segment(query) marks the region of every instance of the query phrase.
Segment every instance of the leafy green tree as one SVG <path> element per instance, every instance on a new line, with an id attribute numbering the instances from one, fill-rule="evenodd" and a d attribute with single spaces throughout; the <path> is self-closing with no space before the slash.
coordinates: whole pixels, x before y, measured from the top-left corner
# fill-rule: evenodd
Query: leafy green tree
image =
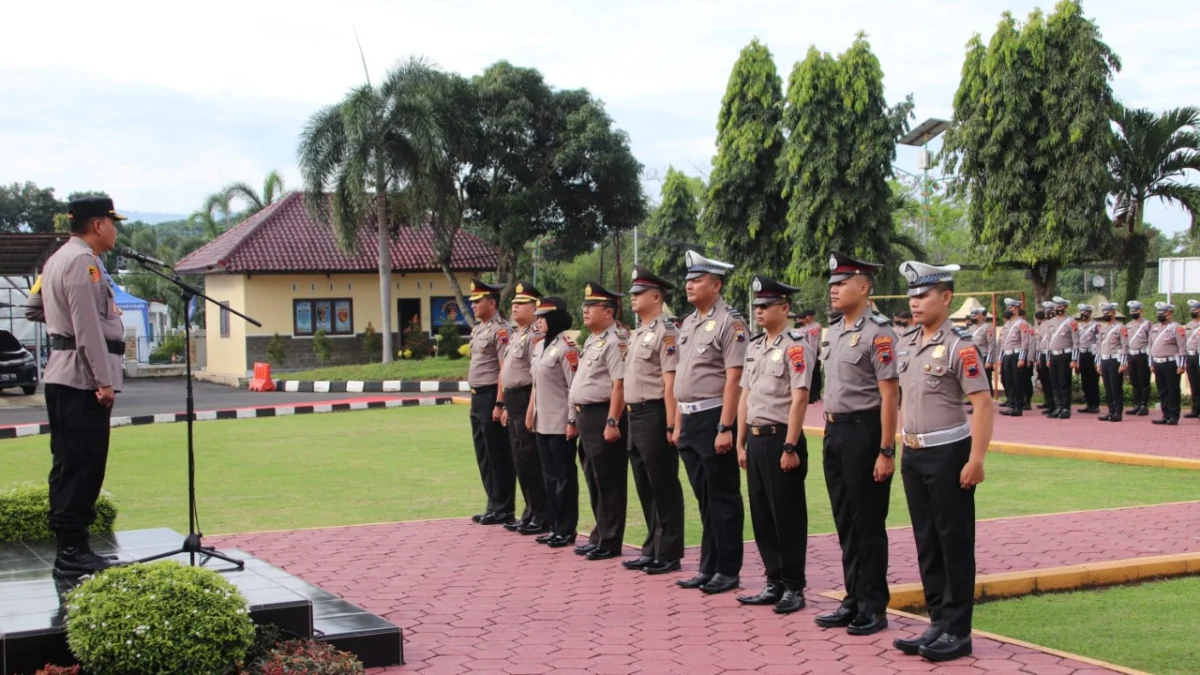
<path id="1" fill-rule="evenodd" d="M 65 213 L 67 209 L 66 203 L 59 201 L 54 194 L 54 188 L 39 188 L 35 183 L 27 181 L 23 184 L 13 183 L 7 186 L 0 186 L 0 232 L 14 233 L 21 232 L 30 232 L 47 233 L 54 232 L 54 214 Z"/>
<path id="2" fill-rule="evenodd" d="M 1120 262 L 1124 268 L 1124 301 L 1135 299 L 1141 291 L 1149 243 L 1144 222 L 1146 202 L 1153 199 L 1176 203 L 1188 213 L 1191 219 L 1191 233 L 1194 238 L 1200 234 L 1197 218 L 1200 214 L 1200 187 L 1183 182 L 1200 170 L 1200 108 L 1190 107 L 1176 108 L 1157 114 L 1145 109 L 1130 109 L 1118 104 L 1114 120 L 1119 130 L 1117 148 L 1112 163 L 1112 173 L 1116 183 L 1116 224 L 1122 235 Z"/>
<path id="3" fill-rule="evenodd" d="M 1065 264 L 1095 258 L 1111 249 L 1112 231 L 1104 205 L 1111 186 L 1108 164 L 1115 147 L 1109 119 L 1113 104 L 1110 80 L 1120 66 L 1117 56 L 1101 40 L 1097 26 L 1084 16 L 1077 0 L 1061 0 L 1048 20 L 1036 9 L 1023 27 L 1007 11 L 986 48 L 977 35 L 970 41 L 959 89 L 955 97 L 954 123 L 947 132 L 943 148 L 949 173 L 959 172 L 953 191 L 968 200 L 968 217 L 985 263 L 992 268 L 1002 263 L 1019 264 L 1030 272 L 1038 302 L 1054 294 L 1058 270 Z"/>
<path id="4" fill-rule="evenodd" d="M 735 277 L 740 288 L 753 273 L 778 274 L 790 261 L 790 247 L 784 240 L 784 208 L 775 166 L 785 143 L 780 125 L 783 109 L 782 82 L 768 48 L 756 38 L 742 49 L 730 75 L 719 113 L 717 128 L 717 151 L 699 219 L 699 228 L 702 235 L 718 244 L 725 259 L 736 262 Z"/>
<path id="5" fill-rule="evenodd" d="M 698 194 L 694 188 L 694 181 L 698 180 L 670 167 L 661 189 L 661 202 L 650 215 L 647 221 L 643 259 L 647 268 L 676 286 L 676 290 L 667 295 L 678 305 L 686 299 L 682 291 L 686 273 L 685 252 L 688 247 L 703 250 L 703 246 L 698 240 L 697 228 L 699 208 Z"/>
<path id="6" fill-rule="evenodd" d="M 796 64 L 790 77 L 783 125 L 788 136 L 779 164 L 783 196 L 787 201 L 787 233 L 793 244 L 789 261 L 793 273 L 804 277 L 825 275 L 831 249 L 887 264 L 889 275 L 897 262 L 893 240 L 911 250 L 916 244 L 908 234 L 897 229 L 893 220 L 894 200 L 890 182 L 896 140 L 906 129 L 912 106 L 911 98 L 891 108 L 884 98 L 882 69 L 863 34 L 859 33 L 849 49 L 835 58 L 812 47 L 804 60 Z"/>

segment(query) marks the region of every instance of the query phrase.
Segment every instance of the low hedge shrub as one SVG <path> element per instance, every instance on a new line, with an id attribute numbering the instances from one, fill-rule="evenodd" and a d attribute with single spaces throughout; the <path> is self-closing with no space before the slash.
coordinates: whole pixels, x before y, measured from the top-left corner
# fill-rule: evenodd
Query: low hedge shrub
<path id="1" fill-rule="evenodd" d="M 49 486 L 27 483 L 0 490 L 0 543 L 53 539 L 54 535 L 49 526 Z M 96 504 L 97 517 L 90 530 L 94 534 L 111 533 L 119 511 L 110 493 L 102 492 Z"/>

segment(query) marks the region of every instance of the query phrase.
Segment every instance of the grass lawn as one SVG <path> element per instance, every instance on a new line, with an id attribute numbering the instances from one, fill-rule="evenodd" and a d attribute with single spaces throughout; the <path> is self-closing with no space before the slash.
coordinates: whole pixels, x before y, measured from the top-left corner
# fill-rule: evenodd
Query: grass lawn
<path id="1" fill-rule="evenodd" d="M 298 372 L 287 372 L 275 374 L 277 379 L 308 381 L 341 381 L 354 380 L 371 381 L 394 380 L 466 380 L 470 359 L 462 358 L 454 360 L 444 357 L 438 357 L 414 361 L 399 359 L 388 364 L 376 363 L 348 366 L 338 366 Z"/>
<path id="2" fill-rule="evenodd" d="M 1195 610 L 1200 604 L 1200 576 L 1180 579 L 1060 594 L 1050 594 L 983 603 L 976 607 L 974 622 L 975 628 L 1161 675 L 1192 675 L 1200 671 L 1200 614 Z"/>
<path id="3" fill-rule="evenodd" d="M 205 534 L 467 516 L 480 510 L 484 501 L 470 437 L 466 407 L 450 405 L 242 420 L 200 422 L 195 425 L 199 516 Z M 978 492 L 978 516 L 983 518 L 1193 500 L 1200 492 L 1200 472 L 1126 466 L 1095 462 L 995 454 L 988 457 L 987 480 Z M 105 487 L 114 494 L 120 507 L 119 530 L 164 526 L 186 532 L 186 427 L 180 423 L 114 429 Z M 44 482 L 51 463 L 46 435 L 0 442 L 0 486 L 27 481 Z M 810 533 L 834 531 L 820 463 L 820 441 L 810 441 L 811 468 L 807 479 Z M 646 531 L 631 479 L 626 542 L 640 542 Z M 700 530 L 693 495 L 681 468 L 687 512 L 687 543 L 699 544 Z M 893 480 L 890 525 L 905 525 L 909 519 L 899 478 Z M 583 520 L 587 520 L 586 491 L 581 478 Z M 752 539 L 748 507 L 744 537 Z"/>

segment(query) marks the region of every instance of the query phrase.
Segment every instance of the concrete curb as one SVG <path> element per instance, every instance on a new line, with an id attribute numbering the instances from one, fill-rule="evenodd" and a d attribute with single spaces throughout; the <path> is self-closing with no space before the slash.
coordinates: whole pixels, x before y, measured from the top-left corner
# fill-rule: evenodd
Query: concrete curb
<path id="1" fill-rule="evenodd" d="M 274 406 L 252 407 L 202 411 L 195 412 L 195 421 L 246 419 L 347 411 L 452 404 L 451 396 L 434 398 L 386 399 L 321 403 L 283 404 Z M 181 412 L 146 415 L 114 417 L 110 419 L 110 428 L 116 427 L 185 422 L 188 414 Z M 50 430 L 48 424 L 25 424 L 0 428 L 0 440 L 47 434 Z"/>
<path id="2" fill-rule="evenodd" d="M 434 380 L 412 381 L 393 380 L 383 381 L 316 381 L 274 380 L 276 391 L 294 393 L 446 393 L 469 392 L 470 388 L 466 381 L 442 381 Z"/>

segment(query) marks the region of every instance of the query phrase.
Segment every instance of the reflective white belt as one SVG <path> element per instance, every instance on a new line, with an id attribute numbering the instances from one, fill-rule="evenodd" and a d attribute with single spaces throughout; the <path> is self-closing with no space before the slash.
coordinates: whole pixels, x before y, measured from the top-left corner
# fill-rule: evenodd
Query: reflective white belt
<path id="1" fill-rule="evenodd" d="M 1128 351 L 1129 355 L 1140 355 L 1146 352 L 1143 350 L 1130 350 Z"/>
<path id="2" fill-rule="evenodd" d="M 1188 350 L 1188 355 L 1193 356 L 1197 355 L 1199 352 L 1196 350 Z"/>
<path id="3" fill-rule="evenodd" d="M 1152 360 L 1155 364 L 1161 364 L 1171 362 L 1175 362 L 1177 357 L 1153 357 Z"/>
<path id="4" fill-rule="evenodd" d="M 1070 350 L 1053 350 L 1049 352 L 1052 355 L 1064 355 L 1070 353 Z"/>
<path id="5" fill-rule="evenodd" d="M 1010 355 L 1019 354 L 1021 350 L 1005 350 L 1002 355 Z"/>
<path id="6" fill-rule="evenodd" d="M 916 449 L 950 444 L 964 439 L 970 436 L 970 424 L 966 423 L 956 427 L 949 429 L 922 434 L 912 434 L 901 431 L 903 444 L 907 447 Z"/>
<path id="7" fill-rule="evenodd" d="M 1118 355 L 1102 355 L 1100 360 L 1115 360 L 1120 358 L 1120 356 Z"/>
<path id="8" fill-rule="evenodd" d="M 681 412 L 685 414 L 693 414 L 713 409 L 722 406 L 723 402 L 723 398 L 719 397 L 710 399 L 688 403 L 682 402 L 678 402 L 678 407 Z"/>

